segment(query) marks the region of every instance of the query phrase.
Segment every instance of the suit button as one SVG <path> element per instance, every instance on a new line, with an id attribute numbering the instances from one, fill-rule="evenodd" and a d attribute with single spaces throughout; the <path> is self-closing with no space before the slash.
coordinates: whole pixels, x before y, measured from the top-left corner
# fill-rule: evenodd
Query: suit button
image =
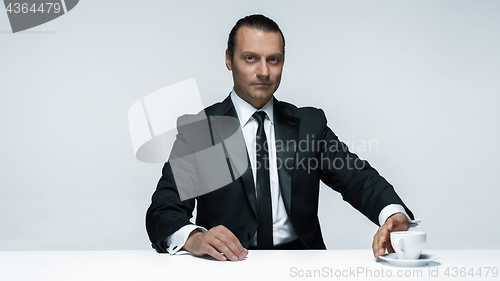
<path id="1" fill-rule="evenodd" d="M 251 238 L 251 234 L 249 233 L 247 233 L 247 240 L 250 240 Z"/>

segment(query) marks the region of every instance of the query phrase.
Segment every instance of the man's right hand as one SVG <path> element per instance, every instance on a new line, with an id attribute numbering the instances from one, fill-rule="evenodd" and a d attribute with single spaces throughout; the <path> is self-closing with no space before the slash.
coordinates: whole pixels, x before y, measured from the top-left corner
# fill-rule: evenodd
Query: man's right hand
<path id="1" fill-rule="evenodd" d="M 221 261 L 229 259 L 233 261 L 243 260 L 248 253 L 248 250 L 243 247 L 237 237 L 232 232 L 222 225 L 218 225 L 203 233 L 199 230 L 195 230 L 191 232 L 183 248 L 182 249 L 192 253 L 196 256 L 203 256 L 207 254 Z"/>

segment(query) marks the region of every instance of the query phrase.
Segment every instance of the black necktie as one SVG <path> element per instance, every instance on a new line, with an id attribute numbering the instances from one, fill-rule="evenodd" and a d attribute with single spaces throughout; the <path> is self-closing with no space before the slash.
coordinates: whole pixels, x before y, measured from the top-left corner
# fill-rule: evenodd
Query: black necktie
<path id="1" fill-rule="evenodd" d="M 257 249 L 273 249 L 273 226 L 272 209 L 270 187 L 269 164 L 269 157 L 267 141 L 264 129 L 264 121 L 267 114 L 263 111 L 258 111 L 253 114 L 253 116 L 259 123 L 256 135 L 256 156 L 257 164 L 256 162 L 257 173 L 256 186 L 258 210 Z"/>

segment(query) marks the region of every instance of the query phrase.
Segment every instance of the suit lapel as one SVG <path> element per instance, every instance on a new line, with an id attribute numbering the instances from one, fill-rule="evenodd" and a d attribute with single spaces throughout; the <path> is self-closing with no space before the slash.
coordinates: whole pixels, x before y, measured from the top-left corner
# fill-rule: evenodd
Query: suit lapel
<path id="1" fill-rule="evenodd" d="M 255 188 L 251 166 L 245 142 L 241 128 L 236 111 L 230 97 L 228 97 L 212 112 L 207 112 L 207 116 L 210 118 L 210 122 L 212 129 L 214 138 L 216 139 L 215 143 L 221 143 L 228 159 L 228 165 L 234 180 L 241 182 L 254 213 L 257 217 L 257 205 L 255 193 Z"/>
<path id="2" fill-rule="evenodd" d="M 295 164 L 296 151 L 299 129 L 300 119 L 292 116 L 294 112 L 290 112 L 283 108 L 278 101 L 274 98 L 274 118 L 276 151 L 278 162 L 278 173 L 280 188 L 286 210 L 290 218 L 291 194 L 291 180 Z"/>

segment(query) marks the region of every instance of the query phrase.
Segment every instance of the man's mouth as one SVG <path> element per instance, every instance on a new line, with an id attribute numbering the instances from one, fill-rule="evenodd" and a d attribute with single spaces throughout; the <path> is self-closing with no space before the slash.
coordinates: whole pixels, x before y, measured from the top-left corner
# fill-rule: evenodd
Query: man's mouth
<path id="1" fill-rule="evenodd" d="M 253 85 L 260 87 L 267 87 L 271 85 L 270 83 L 256 83 Z"/>

